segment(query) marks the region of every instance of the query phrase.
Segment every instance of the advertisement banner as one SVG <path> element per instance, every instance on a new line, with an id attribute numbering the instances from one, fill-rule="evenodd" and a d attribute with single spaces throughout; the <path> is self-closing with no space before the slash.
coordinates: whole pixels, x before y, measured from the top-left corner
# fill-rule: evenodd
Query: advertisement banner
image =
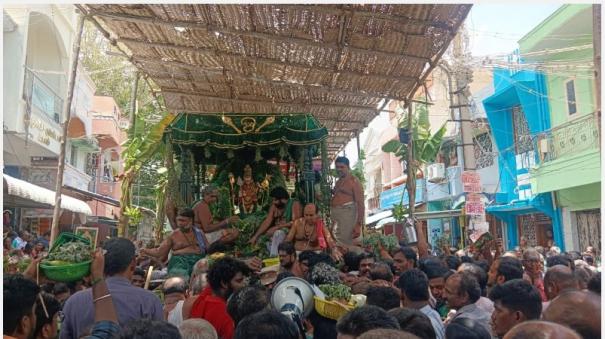
<path id="1" fill-rule="evenodd" d="M 461 179 L 463 186 L 463 192 L 472 193 L 481 193 L 482 189 L 481 186 L 481 182 L 480 173 L 473 171 L 464 171 L 461 175 Z"/>

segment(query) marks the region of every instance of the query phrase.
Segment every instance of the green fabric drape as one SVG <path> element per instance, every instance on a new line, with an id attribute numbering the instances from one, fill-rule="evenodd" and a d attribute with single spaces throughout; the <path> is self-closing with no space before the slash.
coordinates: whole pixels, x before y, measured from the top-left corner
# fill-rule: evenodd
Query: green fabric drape
<path id="1" fill-rule="evenodd" d="M 277 115 L 244 115 L 238 114 L 218 115 L 201 115 L 181 113 L 170 126 L 166 133 L 171 135 L 172 144 L 198 146 L 210 146 L 223 149 L 237 149 L 249 146 L 263 146 L 274 145 L 282 143 L 288 145 L 303 146 L 316 144 L 327 138 L 328 134 L 327 129 L 321 125 L 319 121 L 311 115 L 307 114 Z"/>

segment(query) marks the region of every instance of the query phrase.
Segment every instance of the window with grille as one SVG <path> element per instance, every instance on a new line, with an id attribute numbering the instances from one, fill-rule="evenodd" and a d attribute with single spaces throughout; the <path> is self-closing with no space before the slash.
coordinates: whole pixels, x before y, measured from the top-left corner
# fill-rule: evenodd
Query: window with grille
<path id="1" fill-rule="evenodd" d="M 521 106 L 516 106 L 512 108 L 513 126 L 514 134 L 515 150 L 515 154 L 519 155 L 533 150 L 533 146 L 530 132 L 528 124 L 524 113 Z"/>
<path id="2" fill-rule="evenodd" d="M 474 153 L 476 161 L 476 168 L 479 169 L 488 167 L 493 165 L 494 161 L 492 141 L 490 136 L 488 132 L 481 134 L 474 137 Z"/>
<path id="3" fill-rule="evenodd" d="M 577 111 L 576 101 L 575 84 L 574 80 L 568 80 L 565 85 L 566 89 L 567 105 L 568 110 L 568 114 L 571 115 L 575 114 Z"/>

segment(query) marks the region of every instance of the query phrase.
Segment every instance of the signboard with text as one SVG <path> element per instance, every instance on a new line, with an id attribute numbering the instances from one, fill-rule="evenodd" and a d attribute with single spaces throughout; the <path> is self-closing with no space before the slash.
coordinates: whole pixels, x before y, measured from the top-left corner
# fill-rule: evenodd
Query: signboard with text
<path id="1" fill-rule="evenodd" d="M 484 215 L 485 213 L 485 207 L 484 203 L 481 199 L 481 194 L 469 193 L 466 195 L 465 206 L 465 214 L 468 215 Z"/>
<path id="2" fill-rule="evenodd" d="M 473 171 L 464 171 L 461 175 L 461 179 L 463 187 L 463 192 L 472 193 L 481 193 L 482 190 L 481 185 L 480 173 Z"/>
<path id="3" fill-rule="evenodd" d="M 388 190 L 383 191 L 380 195 L 380 208 L 383 210 L 391 209 L 395 205 L 399 204 L 402 200 L 402 194 L 403 196 L 403 205 L 409 205 L 409 196 L 404 184 Z M 415 199 L 416 203 L 423 202 L 425 201 L 425 181 L 419 178 L 416 182 L 416 192 Z"/>

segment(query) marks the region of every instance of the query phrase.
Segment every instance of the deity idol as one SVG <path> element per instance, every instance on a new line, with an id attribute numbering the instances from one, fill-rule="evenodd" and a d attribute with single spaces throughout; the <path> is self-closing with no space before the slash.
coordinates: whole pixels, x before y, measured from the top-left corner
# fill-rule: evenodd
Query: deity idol
<path id="1" fill-rule="evenodd" d="M 254 181 L 252 174 L 252 170 L 250 165 L 245 165 L 244 170 L 243 180 L 241 183 L 239 193 L 239 201 L 242 208 L 242 212 L 245 214 L 249 214 L 254 212 L 258 199 L 258 185 Z"/>

